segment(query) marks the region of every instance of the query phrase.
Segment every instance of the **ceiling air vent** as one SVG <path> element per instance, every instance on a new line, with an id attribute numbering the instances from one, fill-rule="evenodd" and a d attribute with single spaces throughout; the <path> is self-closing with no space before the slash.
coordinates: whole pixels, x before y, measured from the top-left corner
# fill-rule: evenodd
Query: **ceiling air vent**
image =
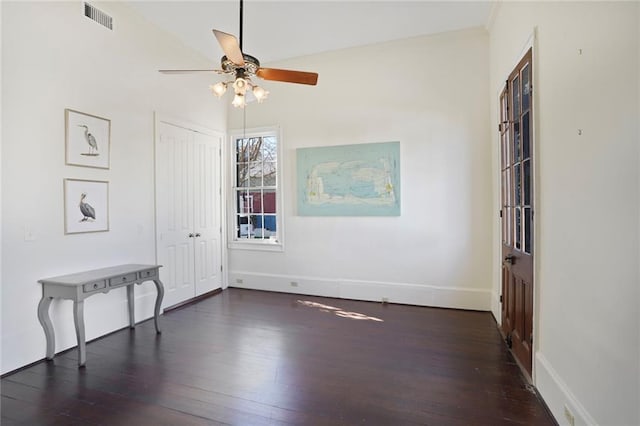
<path id="1" fill-rule="evenodd" d="M 84 12 L 85 16 L 98 23 L 111 30 L 113 29 L 113 18 L 102 11 L 96 8 L 88 3 L 84 3 Z"/>

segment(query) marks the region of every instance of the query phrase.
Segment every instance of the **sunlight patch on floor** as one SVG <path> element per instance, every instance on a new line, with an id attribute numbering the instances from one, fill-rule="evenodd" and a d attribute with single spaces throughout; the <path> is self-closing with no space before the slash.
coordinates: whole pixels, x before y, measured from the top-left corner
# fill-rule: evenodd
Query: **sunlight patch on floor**
<path id="1" fill-rule="evenodd" d="M 298 303 L 304 306 L 310 307 L 317 308 L 322 312 L 332 313 L 337 316 L 344 318 L 359 320 L 369 320 L 379 322 L 385 322 L 382 319 L 366 315 L 361 313 L 346 311 L 341 308 L 331 306 L 320 303 L 309 301 L 297 300 Z"/>

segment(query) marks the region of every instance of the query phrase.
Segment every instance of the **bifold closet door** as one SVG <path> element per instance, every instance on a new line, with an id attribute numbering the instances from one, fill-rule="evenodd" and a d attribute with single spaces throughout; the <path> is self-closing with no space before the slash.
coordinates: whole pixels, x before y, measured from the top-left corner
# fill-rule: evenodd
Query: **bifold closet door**
<path id="1" fill-rule="evenodd" d="M 156 192 L 157 262 L 164 266 L 159 270 L 166 289 L 163 307 L 169 307 L 188 300 L 221 286 L 220 197 L 220 150 L 221 137 L 211 136 L 161 121 L 157 125 L 156 168 Z"/>

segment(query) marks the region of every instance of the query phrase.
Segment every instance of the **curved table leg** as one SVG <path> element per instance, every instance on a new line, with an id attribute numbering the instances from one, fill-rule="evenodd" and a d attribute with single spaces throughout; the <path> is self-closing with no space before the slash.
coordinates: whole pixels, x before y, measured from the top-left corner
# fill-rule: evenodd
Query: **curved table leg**
<path id="1" fill-rule="evenodd" d="M 127 286 L 127 293 L 128 307 L 130 327 L 131 329 L 135 328 L 135 305 L 134 288 L 134 284 L 132 284 Z"/>
<path id="2" fill-rule="evenodd" d="M 157 290 L 157 294 L 154 312 L 154 321 L 156 330 L 158 334 L 162 332 L 159 327 L 159 318 L 160 310 L 162 302 L 164 295 L 164 288 L 162 282 L 158 279 L 153 280 Z"/>
<path id="3" fill-rule="evenodd" d="M 84 324 L 83 311 L 84 301 L 74 301 L 74 319 L 76 331 L 77 340 L 78 344 L 78 363 L 79 367 L 85 366 L 86 360 L 86 352 L 85 331 Z"/>
<path id="4" fill-rule="evenodd" d="M 38 310 L 37 310 L 39 322 L 43 327 L 46 339 L 46 358 L 50 360 L 54 358 L 55 352 L 55 335 L 53 326 L 49 316 L 49 307 L 53 298 L 47 296 L 43 296 L 40 301 L 38 305 Z"/>

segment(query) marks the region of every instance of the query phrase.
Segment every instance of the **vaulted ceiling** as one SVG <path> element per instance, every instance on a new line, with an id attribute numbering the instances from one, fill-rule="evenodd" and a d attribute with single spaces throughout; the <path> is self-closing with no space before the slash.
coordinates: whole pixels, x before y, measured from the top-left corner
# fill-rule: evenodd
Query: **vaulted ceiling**
<path id="1" fill-rule="evenodd" d="M 412 37 L 487 25 L 494 1 L 484 1 L 311 1 L 307 0 L 283 1 L 248 0 L 244 2 L 243 51 L 259 57 L 262 63 L 334 50 Z M 222 53 L 211 31 L 213 28 L 239 35 L 239 1 L 129 1 L 131 7 L 150 21 L 176 36 L 186 45 L 200 52 L 212 61 L 212 66 L 217 66 Z M 191 64 L 174 64 L 179 67 L 187 67 Z"/>

